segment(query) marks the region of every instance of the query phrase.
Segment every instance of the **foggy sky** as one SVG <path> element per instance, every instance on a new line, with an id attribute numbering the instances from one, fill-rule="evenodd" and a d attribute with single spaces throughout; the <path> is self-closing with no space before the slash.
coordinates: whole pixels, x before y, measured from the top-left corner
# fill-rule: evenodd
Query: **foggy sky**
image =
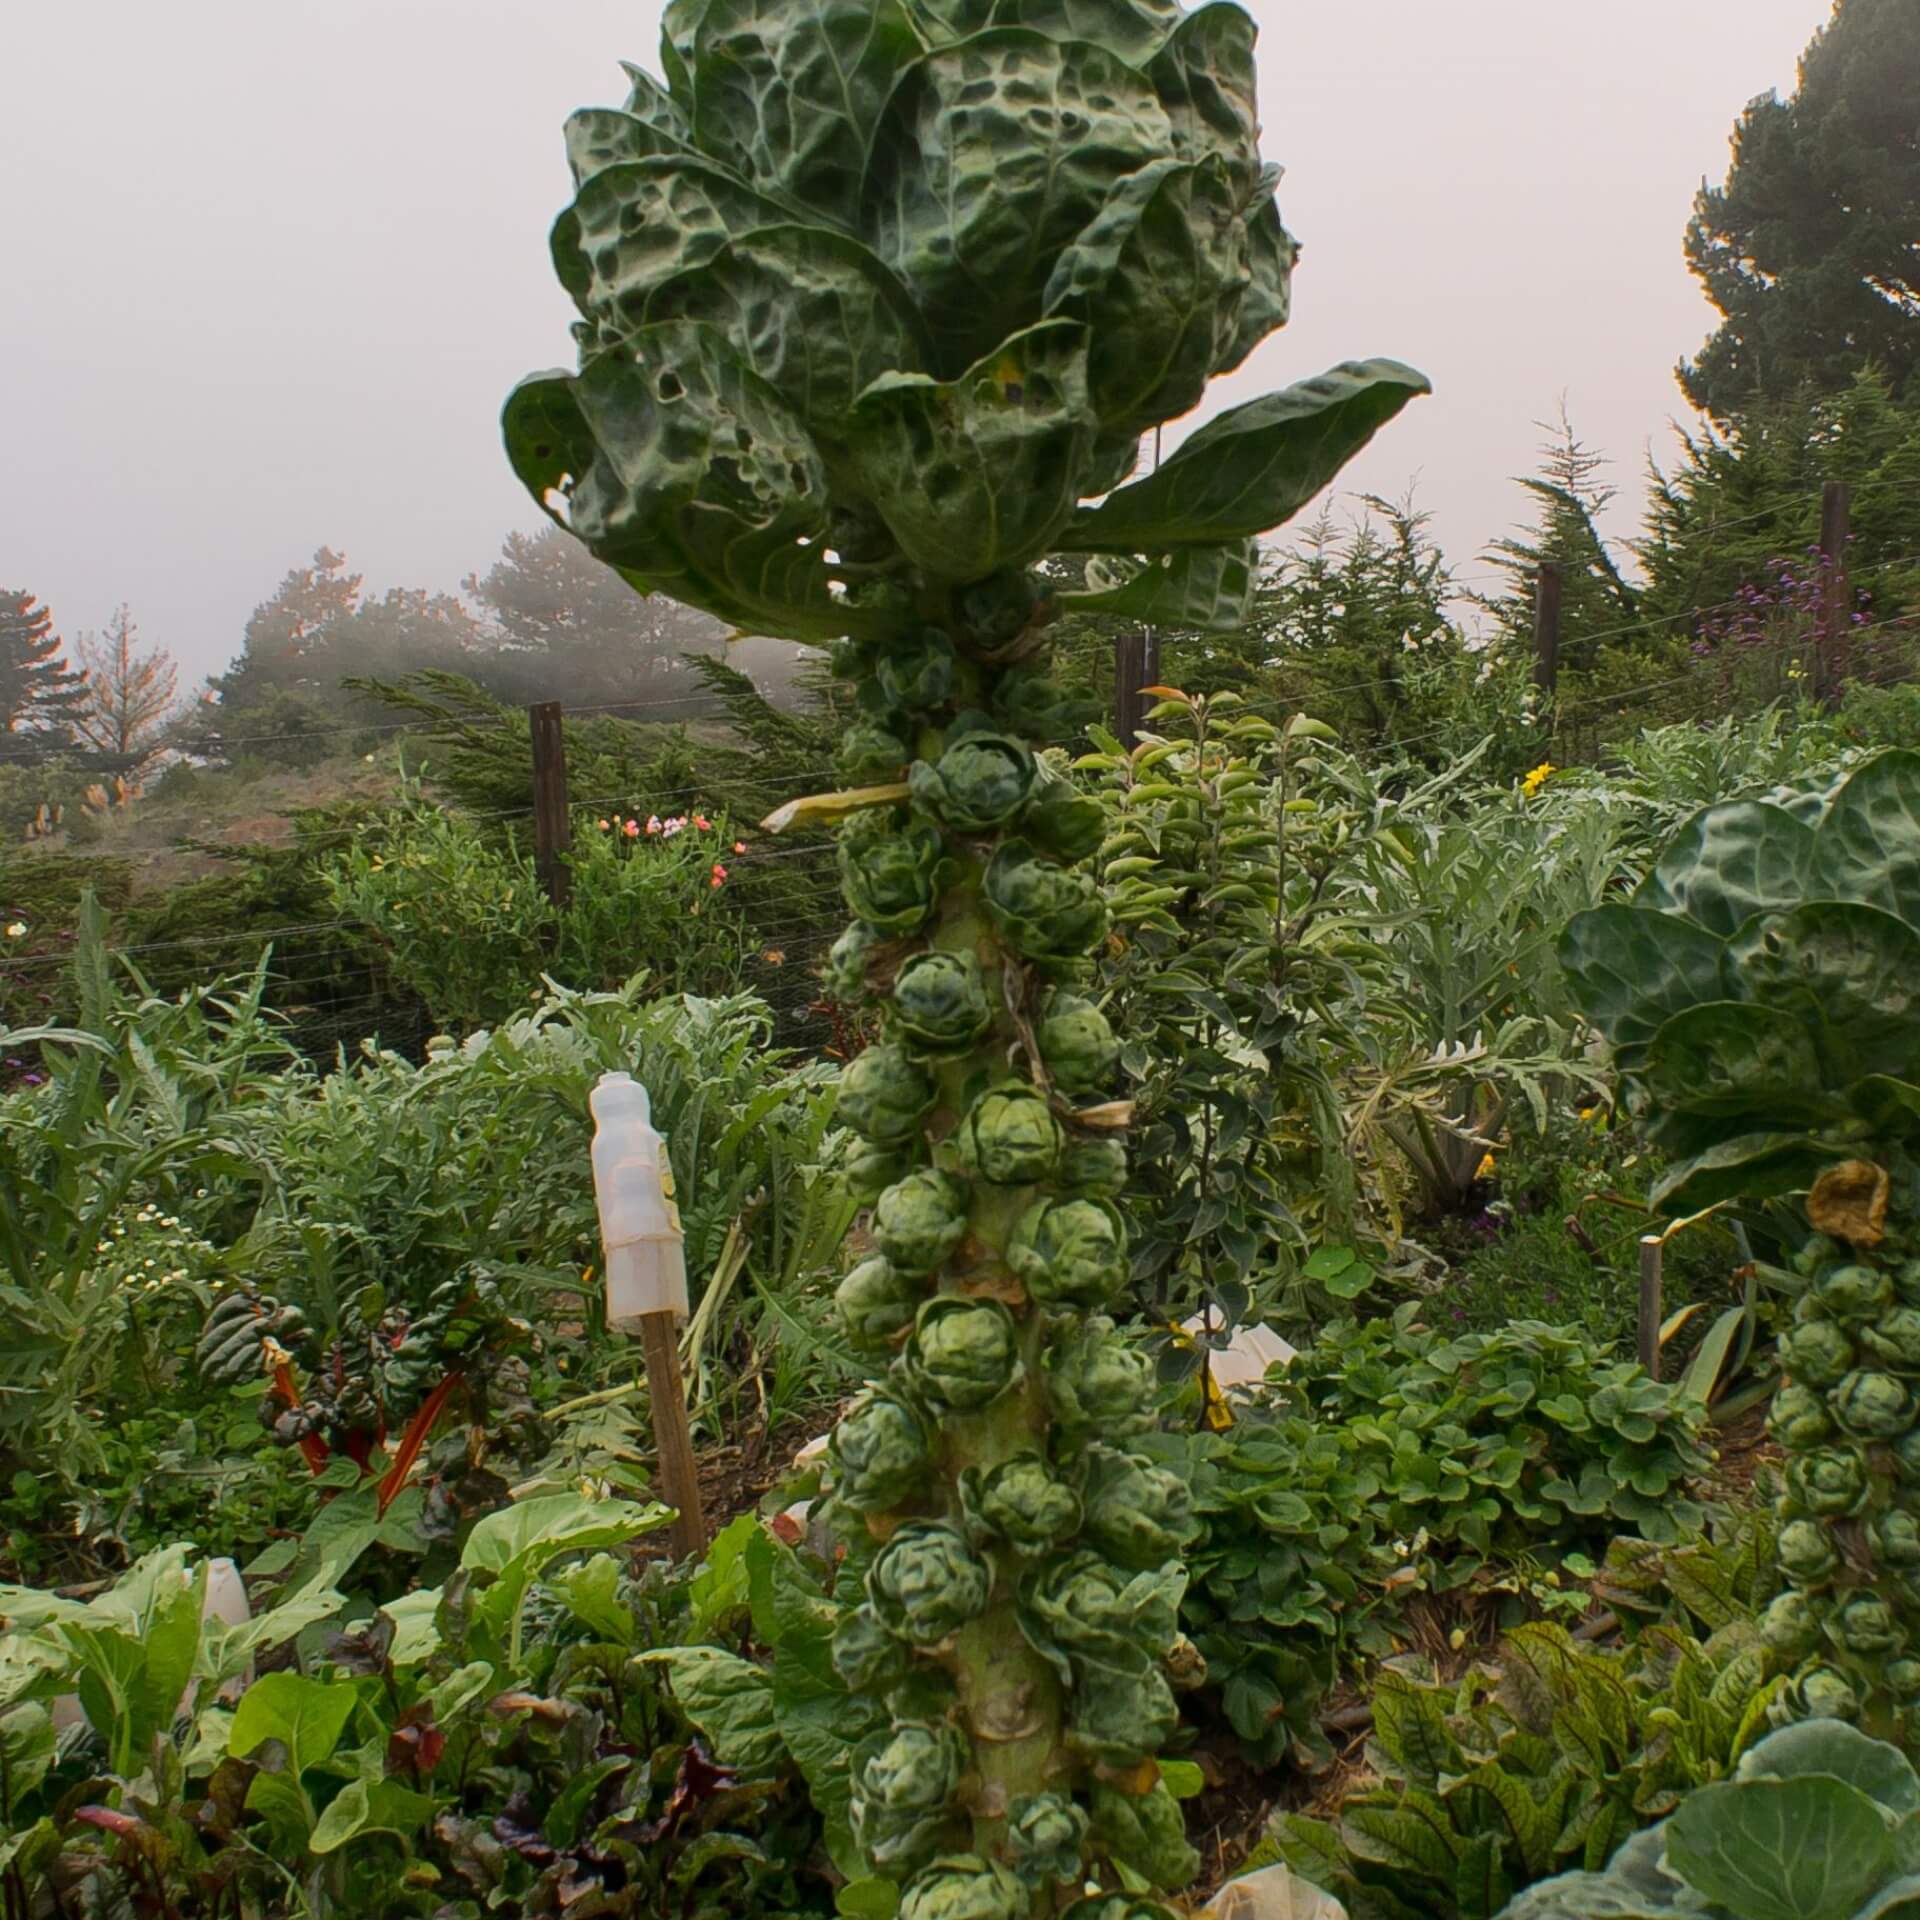
<path id="1" fill-rule="evenodd" d="M 0 13 L 0 584 L 43 596 L 69 639 L 129 601 L 146 639 L 172 648 L 192 677 L 224 665 L 253 606 L 323 541 L 342 549 L 372 585 L 449 587 L 490 560 L 506 530 L 539 524 L 499 452 L 497 409 L 517 376 L 570 360 L 569 307 L 546 262 L 545 231 L 569 194 L 559 129 L 570 108 L 623 98 L 622 56 L 656 69 L 657 0 L 87 0 Z M 1461 573 L 1522 506 L 1514 486 L 1563 392 L 1581 435 L 1612 453 L 1630 534 L 1642 461 L 1684 406 L 1670 371 L 1713 321 L 1682 260 L 1681 235 L 1700 176 L 1724 174 L 1731 123 L 1753 94 L 1791 86 L 1796 56 L 1829 11 L 1825 0 L 1348 0 L 1335 5 L 1248 0 L 1260 24 L 1265 153 L 1286 165 L 1281 209 L 1303 244 L 1292 323 L 1214 394 L 1210 409 L 1291 382 L 1345 358 L 1390 354 L 1426 369 L 1437 385 L 1342 478 L 1344 488 L 1398 493 L 1413 479 Z"/>

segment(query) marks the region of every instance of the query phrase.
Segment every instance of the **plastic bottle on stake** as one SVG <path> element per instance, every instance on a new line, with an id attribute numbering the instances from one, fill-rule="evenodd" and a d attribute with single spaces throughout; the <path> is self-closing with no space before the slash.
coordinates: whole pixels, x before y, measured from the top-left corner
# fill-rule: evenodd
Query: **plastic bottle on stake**
<path id="1" fill-rule="evenodd" d="M 592 1161 L 605 1261 L 608 1330 L 633 1333 L 645 1315 L 671 1312 L 684 1321 L 689 1311 L 682 1231 L 672 1196 L 672 1176 L 662 1136 L 651 1125 L 648 1091 L 625 1071 L 604 1073 L 589 1100 L 596 1125 Z"/>

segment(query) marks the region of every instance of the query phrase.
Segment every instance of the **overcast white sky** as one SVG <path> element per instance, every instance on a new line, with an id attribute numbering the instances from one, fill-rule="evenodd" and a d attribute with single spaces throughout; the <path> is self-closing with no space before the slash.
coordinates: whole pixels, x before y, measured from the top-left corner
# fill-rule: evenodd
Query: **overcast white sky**
<path id="1" fill-rule="evenodd" d="M 322 541 L 340 547 L 373 584 L 452 587 L 534 515 L 499 453 L 496 411 L 515 377 L 570 358 L 569 309 L 547 265 L 544 233 L 567 194 L 559 125 L 573 106 L 621 99 L 620 57 L 656 66 L 658 0 L 75 0 L 0 11 L 0 584 L 39 593 L 69 637 L 129 601 L 143 630 L 197 675 L 225 663 L 253 606 Z M 1265 151 L 1286 165 L 1282 211 L 1304 244 L 1293 322 L 1214 396 L 1223 405 L 1358 355 L 1391 354 L 1425 368 L 1437 387 L 1348 472 L 1346 486 L 1395 494 L 1414 478 L 1462 572 L 1519 506 L 1513 485 L 1563 392 L 1581 434 L 1612 452 L 1627 493 L 1682 403 L 1670 371 L 1712 320 L 1682 260 L 1681 235 L 1700 176 L 1725 172 L 1730 126 L 1749 97 L 1792 81 L 1796 55 L 1828 14 L 1827 0 L 1453 0 L 1249 0 L 1260 25 Z"/>

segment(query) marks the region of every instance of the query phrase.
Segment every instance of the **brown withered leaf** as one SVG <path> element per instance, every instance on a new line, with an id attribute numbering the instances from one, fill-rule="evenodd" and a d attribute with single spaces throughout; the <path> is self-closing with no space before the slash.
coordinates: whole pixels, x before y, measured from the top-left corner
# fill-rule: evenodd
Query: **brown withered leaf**
<path id="1" fill-rule="evenodd" d="M 1884 1240 L 1891 1181 L 1886 1170 L 1870 1160 L 1851 1160 L 1826 1169 L 1814 1182 L 1807 1203 L 1807 1217 L 1816 1230 L 1861 1248 L 1877 1247 Z"/>

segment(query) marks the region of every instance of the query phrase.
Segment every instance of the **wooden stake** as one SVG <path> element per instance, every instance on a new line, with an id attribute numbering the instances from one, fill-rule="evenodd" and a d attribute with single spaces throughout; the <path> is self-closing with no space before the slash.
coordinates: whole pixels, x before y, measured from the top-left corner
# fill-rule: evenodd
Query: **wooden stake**
<path id="1" fill-rule="evenodd" d="M 697 1559 L 706 1549 L 706 1528 L 687 1416 L 675 1313 L 668 1311 L 641 1315 L 640 1324 L 662 1494 L 677 1512 L 670 1532 L 678 1559 Z"/>
<path id="2" fill-rule="evenodd" d="M 570 816 L 561 703 L 543 702 L 529 707 L 533 766 L 533 794 L 536 874 L 553 908 L 564 908 L 571 895 L 571 871 L 565 856 L 570 846 Z"/>
<path id="3" fill-rule="evenodd" d="M 1661 1330 L 1663 1318 L 1663 1274 L 1664 1240 L 1656 1234 L 1641 1237 L 1639 1247 L 1638 1360 L 1651 1379 L 1659 1380 L 1661 1367 Z"/>
<path id="4" fill-rule="evenodd" d="M 1820 543 L 1822 571 L 1821 617 L 1813 664 L 1813 691 L 1816 698 L 1829 706 L 1837 702 L 1841 689 L 1851 609 L 1851 594 L 1847 571 L 1847 552 L 1850 536 L 1851 485 L 1838 481 L 1826 483 L 1823 494 Z"/>
<path id="5" fill-rule="evenodd" d="M 1148 703 L 1140 689 L 1158 682 L 1160 642 L 1157 631 L 1127 624 L 1115 634 L 1114 731 L 1123 748 L 1131 749 L 1137 742 Z"/>
<path id="6" fill-rule="evenodd" d="M 1534 684 L 1550 701 L 1557 689 L 1564 579 L 1560 564 L 1543 560 L 1537 571 L 1534 617 Z"/>

